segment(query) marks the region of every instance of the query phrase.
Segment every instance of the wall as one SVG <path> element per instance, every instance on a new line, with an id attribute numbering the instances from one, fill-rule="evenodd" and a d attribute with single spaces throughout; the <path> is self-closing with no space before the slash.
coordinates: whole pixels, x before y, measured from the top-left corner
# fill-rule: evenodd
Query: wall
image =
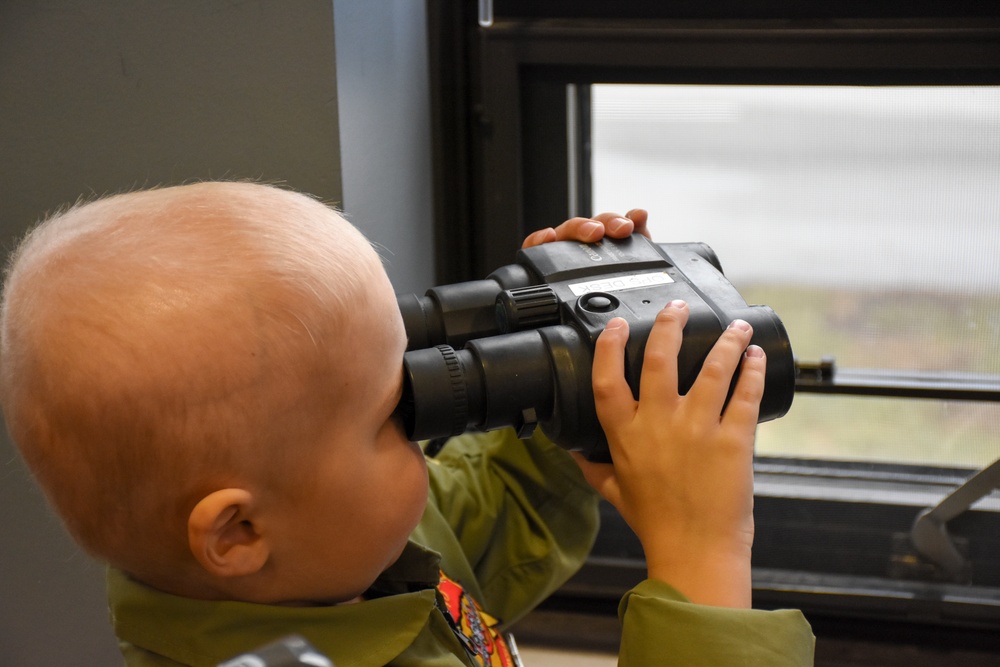
<path id="1" fill-rule="evenodd" d="M 336 0 L 336 35 L 349 49 L 334 44 L 334 10 L 329 1 L 302 0 L 211 3 L 169 1 L 5 0 L 0 6 L 0 241 L 5 251 L 38 216 L 80 197 L 197 179 L 252 178 L 281 182 L 343 205 L 348 215 L 378 244 L 397 248 L 388 270 L 398 289 L 423 289 L 433 275 L 430 248 L 429 153 L 426 149 L 426 63 L 422 3 L 371 3 L 373 14 L 362 10 L 363 2 Z M 13 667 L 121 664 L 108 622 L 103 590 L 103 569 L 72 545 L 39 494 L 6 435 L 0 447 L 0 664 Z"/>
<path id="2" fill-rule="evenodd" d="M 396 291 L 423 292 L 433 284 L 432 191 L 429 82 L 424 2 L 409 0 L 334 0 L 336 44 L 344 212 L 380 249 Z"/>

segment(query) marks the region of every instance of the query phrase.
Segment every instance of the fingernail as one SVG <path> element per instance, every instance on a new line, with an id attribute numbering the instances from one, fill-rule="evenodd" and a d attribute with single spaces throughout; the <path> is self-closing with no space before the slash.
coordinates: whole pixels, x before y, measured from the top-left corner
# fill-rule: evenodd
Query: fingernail
<path id="1" fill-rule="evenodd" d="M 582 224 L 580 228 L 581 232 L 586 236 L 589 236 L 597 232 L 604 227 L 598 222 L 591 221 Z"/>
<path id="2" fill-rule="evenodd" d="M 613 219 L 608 223 L 607 227 L 609 231 L 613 233 L 621 230 L 624 226 L 632 224 L 632 221 L 626 218 L 618 217 Z"/>
<path id="3" fill-rule="evenodd" d="M 732 322 L 729 326 L 730 328 L 737 329 L 744 332 L 747 332 L 751 330 L 751 327 L 749 323 L 741 319 L 737 319 Z"/>
<path id="4" fill-rule="evenodd" d="M 623 318 L 616 317 L 609 321 L 605 326 L 605 330 L 614 330 L 621 329 L 626 323 Z"/>
<path id="5" fill-rule="evenodd" d="M 668 307 L 671 307 L 680 309 L 686 307 L 687 303 L 683 300 L 677 299 L 679 300 L 673 300 L 668 303 Z"/>
<path id="6" fill-rule="evenodd" d="M 746 350 L 746 356 L 753 358 L 760 358 L 764 357 L 764 352 L 762 348 L 756 345 L 750 345 Z"/>

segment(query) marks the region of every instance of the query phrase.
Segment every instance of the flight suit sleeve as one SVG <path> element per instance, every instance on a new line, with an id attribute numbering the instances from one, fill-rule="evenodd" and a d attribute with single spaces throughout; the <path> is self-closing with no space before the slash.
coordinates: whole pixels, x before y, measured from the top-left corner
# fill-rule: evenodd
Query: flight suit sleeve
<path id="1" fill-rule="evenodd" d="M 454 437 L 437 456 L 429 460 L 431 501 L 455 534 L 462 551 L 474 571 L 484 607 L 509 625 L 528 612 L 563 584 L 583 564 L 595 540 L 598 527 L 598 498 L 569 454 L 539 433 L 527 440 L 519 440 L 511 429 Z"/>
<path id="2" fill-rule="evenodd" d="M 619 657 L 619 667 L 635 667 L 653 665 L 694 667 L 728 665 L 772 667 L 803 667 L 812 665 L 815 639 L 810 626 L 800 611 L 792 610 L 771 611 L 714 607 L 691 603 L 673 587 L 657 580 L 645 580 L 627 593 L 619 605 L 619 615 L 622 625 L 622 638 Z"/>

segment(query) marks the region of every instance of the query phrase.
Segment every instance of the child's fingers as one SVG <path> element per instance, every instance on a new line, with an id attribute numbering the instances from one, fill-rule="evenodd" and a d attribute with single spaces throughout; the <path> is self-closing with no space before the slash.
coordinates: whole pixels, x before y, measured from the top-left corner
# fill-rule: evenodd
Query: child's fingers
<path id="1" fill-rule="evenodd" d="M 533 232 L 526 237 L 522 244 L 522 248 L 529 248 L 558 240 L 558 234 L 554 228 L 549 227 Z"/>
<path id="2" fill-rule="evenodd" d="M 647 226 L 647 212 L 642 209 L 633 209 L 625 216 L 610 212 L 601 213 L 591 218 L 575 217 L 565 221 L 555 228 L 551 227 L 535 231 L 528 235 L 522 244 L 522 248 L 528 248 L 555 241 L 571 240 L 592 243 L 599 241 L 607 235 L 616 238 L 623 238 L 637 232 L 649 237 Z"/>
<path id="3" fill-rule="evenodd" d="M 592 381 L 597 416 L 610 440 L 618 425 L 630 421 L 635 412 L 635 401 L 624 375 L 625 346 L 628 339 L 628 324 L 623 318 L 614 318 L 608 323 L 595 344 Z"/>
<path id="4" fill-rule="evenodd" d="M 634 226 L 633 233 L 642 234 L 648 238 L 652 238 L 647 226 L 648 218 L 648 213 L 645 209 L 637 208 L 629 211 L 626 215 L 627 218 L 633 221 Z"/>
<path id="5" fill-rule="evenodd" d="M 617 238 L 623 238 L 631 234 L 635 229 L 635 223 L 630 217 L 611 212 L 605 212 L 594 216 L 593 220 L 600 222 L 603 226 L 607 235 Z"/>
<path id="6" fill-rule="evenodd" d="M 740 375 L 732 396 L 723 416 L 724 421 L 738 428 L 755 428 L 758 420 L 760 403 L 765 386 L 766 357 L 762 348 L 752 344 L 747 349 L 741 365 Z"/>
<path id="7" fill-rule="evenodd" d="M 527 236 L 522 244 L 522 248 L 528 248 L 552 242 L 570 240 L 592 243 L 601 240 L 605 234 L 605 224 L 594 219 L 579 217 L 575 217 L 564 222 L 554 228 L 550 227 L 533 232 Z"/>
<path id="8" fill-rule="evenodd" d="M 687 303 L 677 300 L 671 302 L 657 314 L 656 319 L 648 337 L 644 353 L 639 395 L 644 401 L 648 401 L 652 405 L 661 406 L 678 397 L 678 355 L 681 347 L 683 330 L 689 316 Z"/>
<path id="9" fill-rule="evenodd" d="M 707 356 L 697 377 L 687 396 L 694 406 L 717 418 L 721 415 L 732 379 L 752 336 L 752 329 L 746 321 L 735 320 L 722 334 Z"/>

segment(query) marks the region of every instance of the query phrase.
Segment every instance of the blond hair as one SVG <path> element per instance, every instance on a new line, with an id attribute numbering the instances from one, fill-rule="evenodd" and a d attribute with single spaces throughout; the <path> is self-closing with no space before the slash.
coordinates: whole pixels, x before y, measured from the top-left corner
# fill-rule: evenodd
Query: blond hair
<path id="1" fill-rule="evenodd" d="M 308 196 L 269 186 L 233 182 L 195 184 L 112 196 L 62 211 L 32 230 L 13 255 L 7 272 L 0 325 L 0 398 L 11 436 L 72 535 L 90 552 L 132 572 L 159 567 L 150 560 L 175 558 L 187 548 L 183 518 L 198 494 L 253 465 L 283 466 L 289 456 L 259 434 L 269 394 L 296 380 L 285 372 L 307 349 L 332 358 L 337 335 L 361 300 L 369 280 L 387 280 L 372 246 L 336 212 Z"/>

